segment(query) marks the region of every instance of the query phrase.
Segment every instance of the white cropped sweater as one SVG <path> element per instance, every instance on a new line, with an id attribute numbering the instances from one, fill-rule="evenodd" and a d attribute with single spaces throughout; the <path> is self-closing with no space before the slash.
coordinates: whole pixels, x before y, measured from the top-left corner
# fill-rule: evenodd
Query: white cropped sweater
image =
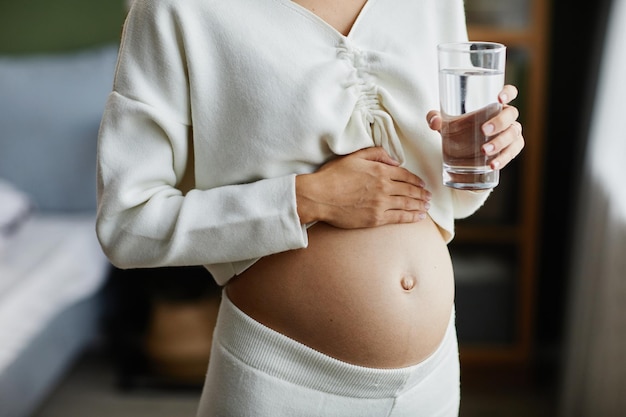
<path id="1" fill-rule="evenodd" d="M 97 231 L 102 247 L 112 263 L 122 268 L 188 265 L 205 265 L 220 285 L 265 255 L 307 246 L 307 229 L 296 214 L 295 175 L 314 171 L 331 158 L 371 146 L 382 146 L 424 180 L 433 196 L 429 213 L 448 241 L 453 237 L 454 219 L 470 215 L 482 205 L 488 194 L 459 191 L 442 186 L 442 159 L 439 133 L 429 130 L 424 117 L 429 110 L 438 108 L 436 44 L 467 39 L 462 0 L 368 0 L 348 36 L 344 36 L 308 10 L 289 0 L 135 0 L 125 23 L 113 90 L 108 99 L 101 126 L 98 153 L 98 208 Z"/>

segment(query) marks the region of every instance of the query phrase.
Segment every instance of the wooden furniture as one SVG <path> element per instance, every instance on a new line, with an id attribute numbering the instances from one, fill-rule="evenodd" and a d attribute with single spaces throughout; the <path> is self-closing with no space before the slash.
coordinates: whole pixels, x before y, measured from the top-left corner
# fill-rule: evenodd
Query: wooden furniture
<path id="1" fill-rule="evenodd" d="M 221 290 L 207 270 L 200 266 L 187 267 L 175 267 L 124 269 L 113 268 L 109 277 L 108 293 L 111 304 L 104 322 L 108 350 L 116 370 L 117 387 L 124 390 L 139 388 L 172 388 L 198 390 L 202 388 L 210 355 L 212 336 L 220 300 Z"/>
<path id="2" fill-rule="evenodd" d="M 535 289 L 539 262 L 541 193 L 546 104 L 546 90 L 549 2 L 544 0 L 467 0 L 466 5 L 470 40 L 503 42 L 507 47 L 507 67 L 506 82 L 516 85 L 520 91 L 519 97 L 513 104 L 520 109 L 526 146 L 521 155 L 501 173 L 501 182 L 483 208 L 474 216 L 457 222 L 457 235 L 450 247 L 457 277 L 457 319 L 462 367 L 524 367 L 530 363 L 533 348 Z"/>

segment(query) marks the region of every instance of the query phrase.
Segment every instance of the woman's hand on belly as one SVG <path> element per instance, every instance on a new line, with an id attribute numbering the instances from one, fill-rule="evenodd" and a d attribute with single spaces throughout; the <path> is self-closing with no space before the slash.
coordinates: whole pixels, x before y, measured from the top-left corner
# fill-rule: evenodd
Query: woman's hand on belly
<path id="1" fill-rule="evenodd" d="M 403 168 L 380 147 L 364 149 L 328 162 L 315 172 L 296 176 L 296 192 L 298 212 L 302 223 L 319 222 L 308 230 L 309 244 L 307 248 L 275 254 L 263 258 L 228 284 L 227 294 L 236 306 L 261 323 L 326 354 L 353 364 L 375 367 L 399 367 L 417 363 L 426 358 L 440 343 L 449 321 L 454 291 L 452 268 L 447 247 L 437 227 L 427 214 L 431 194 L 426 189 L 422 179 Z"/>
<path id="2" fill-rule="evenodd" d="M 392 159 L 382 147 L 374 147 L 361 150 L 326 163 L 317 171 L 311 174 L 297 175 L 296 180 L 296 193 L 298 213 L 303 224 L 319 221 L 341 228 L 351 229 L 401 223 L 414 223 L 426 218 L 431 194 L 426 190 L 424 181 L 404 168 L 398 166 L 398 162 Z"/>

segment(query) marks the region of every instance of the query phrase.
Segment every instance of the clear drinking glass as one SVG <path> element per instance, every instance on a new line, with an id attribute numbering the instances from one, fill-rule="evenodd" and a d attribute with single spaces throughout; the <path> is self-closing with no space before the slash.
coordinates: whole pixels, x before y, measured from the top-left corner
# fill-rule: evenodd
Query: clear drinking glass
<path id="1" fill-rule="evenodd" d="M 498 95 L 504 86 L 506 47 L 502 44 L 490 42 L 466 42 L 462 43 L 448 43 L 438 45 L 440 106 L 443 123 L 441 131 L 443 152 L 443 181 L 446 186 L 463 189 L 473 190 L 490 189 L 499 184 L 499 171 L 491 169 L 489 164 L 495 156 L 486 156 L 482 151 L 482 145 L 490 139 L 482 133 L 482 125 L 501 111 L 502 107 L 498 100 Z"/>

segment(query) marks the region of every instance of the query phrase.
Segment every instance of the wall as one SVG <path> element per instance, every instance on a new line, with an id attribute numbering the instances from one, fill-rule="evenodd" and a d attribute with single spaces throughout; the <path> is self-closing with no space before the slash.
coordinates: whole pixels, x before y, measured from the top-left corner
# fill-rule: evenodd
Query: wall
<path id="1" fill-rule="evenodd" d="M 0 0 L 0 54 L 15 54 L 62 51 L 84 48 L 88 46 L 114 42 L 118 43 L 125 13 L 122 0 Z"/>

